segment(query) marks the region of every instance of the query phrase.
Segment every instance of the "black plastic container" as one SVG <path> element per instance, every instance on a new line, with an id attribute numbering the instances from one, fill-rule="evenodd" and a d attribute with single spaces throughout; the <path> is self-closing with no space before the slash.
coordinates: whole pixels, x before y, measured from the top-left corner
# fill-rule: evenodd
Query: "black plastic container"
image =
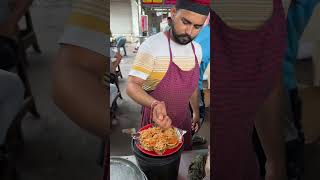
<path id="1" fill-rule="evenodd" d="M 183 151 L 183 147 L 181 147 L 181 149 L 175 153 L 171 155 L 163 157 L 155 157 L 145 154 L 138 149 L 135 144 L 135 140 L 132 140 L 131 146 L 132 148 L 133 153 L 135 156 L 137 160 L 138 164 L 141 169 L 146 175 L 148 179 L 149 180 L 176 180 L 178 177 L 179 168 L 181 155 Z"/>

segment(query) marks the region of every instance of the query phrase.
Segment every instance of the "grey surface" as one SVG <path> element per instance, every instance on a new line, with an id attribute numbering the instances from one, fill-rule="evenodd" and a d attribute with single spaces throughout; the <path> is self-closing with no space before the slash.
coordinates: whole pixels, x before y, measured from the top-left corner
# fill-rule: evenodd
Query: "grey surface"
<path id="1" fill-rule="evenodd" d="M 110 160 L 110 180 L 145 180 L 145 176 L 144 175 L 137 165 L 136 165 L 130 161 L 119 157 L 111 157 Z"/>

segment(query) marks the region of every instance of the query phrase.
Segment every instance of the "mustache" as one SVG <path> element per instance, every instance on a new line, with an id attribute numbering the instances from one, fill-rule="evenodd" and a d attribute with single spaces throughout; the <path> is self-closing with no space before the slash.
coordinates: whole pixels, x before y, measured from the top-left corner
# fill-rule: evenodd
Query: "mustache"
<path id="1" fill-rule="evenodd" d="M 177 43 L 178 41 L 178 43 L 183 45 L 187 44 L 193 40 L 193 38 L 189 35 L 185 33 L 181 34 L 179 34 L 177 33 L 174 25 L 173 24 L 171 31 L 172 29 L 172 31 L 174 38 L 174 40 L 175 38 Z"/>
<path id="2" fill-rule="evenodd" d="M 177 38 L 181 38 L 185 39 L 192 40 L 192 37 L 190 35 L 186 34 L 181 34 L 183 35 L 177 35 L 176 34 Z"/>

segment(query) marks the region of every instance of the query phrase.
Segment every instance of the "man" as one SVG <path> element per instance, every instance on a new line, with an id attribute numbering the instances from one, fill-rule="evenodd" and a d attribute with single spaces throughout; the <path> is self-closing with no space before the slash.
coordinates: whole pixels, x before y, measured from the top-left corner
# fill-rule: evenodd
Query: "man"
<path id="1" fill-rule="evenodd" d="M 109 89 L 103 83 L 103 78 L 108 69 L 109 64 L 107 58 L 109 51 L 106 45 L 106 35 L 111 35 L 107 26 L 109 23 L 109 5 L 107 0 L 80 0 L 75 2 L 74 7 L 63 35 L 59 42 L 60 48 L 53 69 L 54 76 L 53 85 L 53 97 L 55 102 L 66 114 L 70 119 L 82 128 L 99 137 L 105 138 L 109 132 L 109 124 L 108 120 L 109 114 Z"/>
<path id="2" fill-rule="evenodd" d="M 167 26 L 165 28 L 164 32 L 169 31 L 171 28 L 172 21 L 171 17 L 167 17 Z"/>
<path id="3" fill-rule="evenodd" d="M 17 25 L 22 16 L 25 14 L 32 2 L 32 0 L 22 1 L 17 0 L 9 3 L 9 0 L 2 0 L 0 3 L 0 69 L 0 179 L 4 179 L 8 178 L 13 175 L 14 171 L 9 165 L 8 153 L 5 145 L 7 132 L 12 122 L 19 111 L 24 99 L 24 86 L 22 82 L 16 74 L 6 71 L 14 67 L 17 60 L 17 46 L 16 41 L 17 29 Z"/>
<path id="4" fill-rule="evenodd" d="M 167 32 L 161 32 L 148 38 L 140 47 L 133 66 L 130 72 L 127 87 L 127 93 L 134 101 L 143 106 L 142 111 L 142 119 L 141 126 L 154 122 L 163 128 L 168 128 L 172 126 L 187 130 L 187 134 L 184 136 L 185 140 L 185 150 L 191 149 L 191 130 L 197 132 L 199 128 L 199 112 L 198 89 L 197 85 L 199 78 L 199 62 L 202 58 L 201 51 L 201 46 L 197 43 L 192 41 L 198 34 L 206 19 L 209 12 L 209 1 L 203 4 L 196 1 L 178 0 L 176 6 L 171 10 L 172 24 L 172 28 Z M 193 111 L 192 121 L 189 106 L 189 101 Z"/>
<path id="5" fill-rule="evenodd" d="M 110 64 L 110 75 L 108 78 L 107 73 L 105 77 L 107 86 L 109 86 L 110 92 L 110 99 L 111 117 L 112 125 L 115 125 L 119 122 L 112 116 L 114 115 L 112 111 L 113 101 L 115 101 L 117 97 L 118 93 L 118 88 L 116 82 L 116 81 L 118 77 L 116 73 L 116 70 L 122 59 L 122 56 L 117 51 L 117 53 L 110 49 L 110 59 L 111 57 Z M 122 98 L 121 95 L 120 97 Z"/>
<path id="6" fill-rule="evenodd" d="M 199 105 L 200 121 L 200 127 L 201 127 L 205 119 L 205 104 L 204 100 L 203 83 L 204 78 L 205 74 L 210 76 L 210 72 L 206 73 L 205 73 L 210 62 L 210 27 L 208 24 L 210 18 L 208 17 L 207 21 L 199 34 L 194 41 L 199 43 L 201 45 L 202 51 L 202 58 L 200 66 L 200 76 L 198 84 L 198 87 L 200 91 L 199 99 L 200 99 Z M 195 134 L 192 139 L 193 145 L 197 145 L 198 144 L 200 145 L 206 143 L 206 139 L 196 134 Z M 208 84 L 209 82 L 209 77 L 208 79 Z"/>
<path id="7" fill-rule="evenodd" d="M 288 34 L 287 38 L 288 46 L 285 59 L 284 66 L 284 82 L 287 93 L 288 99 L 287 103 L 288 107 L 288 122 L 286 130 L 286 141 L 287 163 L 287 174 L 289 180 L 300 180 L 303 178 L 304 168 L 304 146 L 305 140 L 301 122 L 302 114 L 302 107 L 301 100 L 298 93 L 297 81 L 295 77 L 294 68 L 297 59 L 297 55 L 300 39 L 313 13 L 313 11 L 316 6 L 320 1 L 318 0 L 293 0 L 289 9 L 287 22 Z"/>
<path id="8" fill-rule="evenodd" d="M 168 21 L 169 19 L 168 14 L 163 14 L 162 17 L 162 21 L 160 23 L 160 32 L 164 32 L 168 30 L 169 22 Z"/>
<path id="9" fill-rule="evenodd" d="M 120 53 L 116 52 L 114 52 L 111 48 L 110 51 L 110 59 L 111 57 L 110 64 L 110 73 L 115 74 L 116 70 L 116 69 L 120 63 L 122 59 L 122 57 Z"/>

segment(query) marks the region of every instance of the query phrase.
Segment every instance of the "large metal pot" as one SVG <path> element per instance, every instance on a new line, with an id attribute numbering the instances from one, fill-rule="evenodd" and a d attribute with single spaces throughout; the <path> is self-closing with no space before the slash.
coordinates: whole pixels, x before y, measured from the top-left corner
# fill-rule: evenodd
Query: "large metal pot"
<path id="1" fill-rule="evenodd" d="M 148 180 L 144 174 L 137 165 L 136 165 L 130 161 L 122 158 L 116 157 L 110 157 L 110 180 Z"/>

